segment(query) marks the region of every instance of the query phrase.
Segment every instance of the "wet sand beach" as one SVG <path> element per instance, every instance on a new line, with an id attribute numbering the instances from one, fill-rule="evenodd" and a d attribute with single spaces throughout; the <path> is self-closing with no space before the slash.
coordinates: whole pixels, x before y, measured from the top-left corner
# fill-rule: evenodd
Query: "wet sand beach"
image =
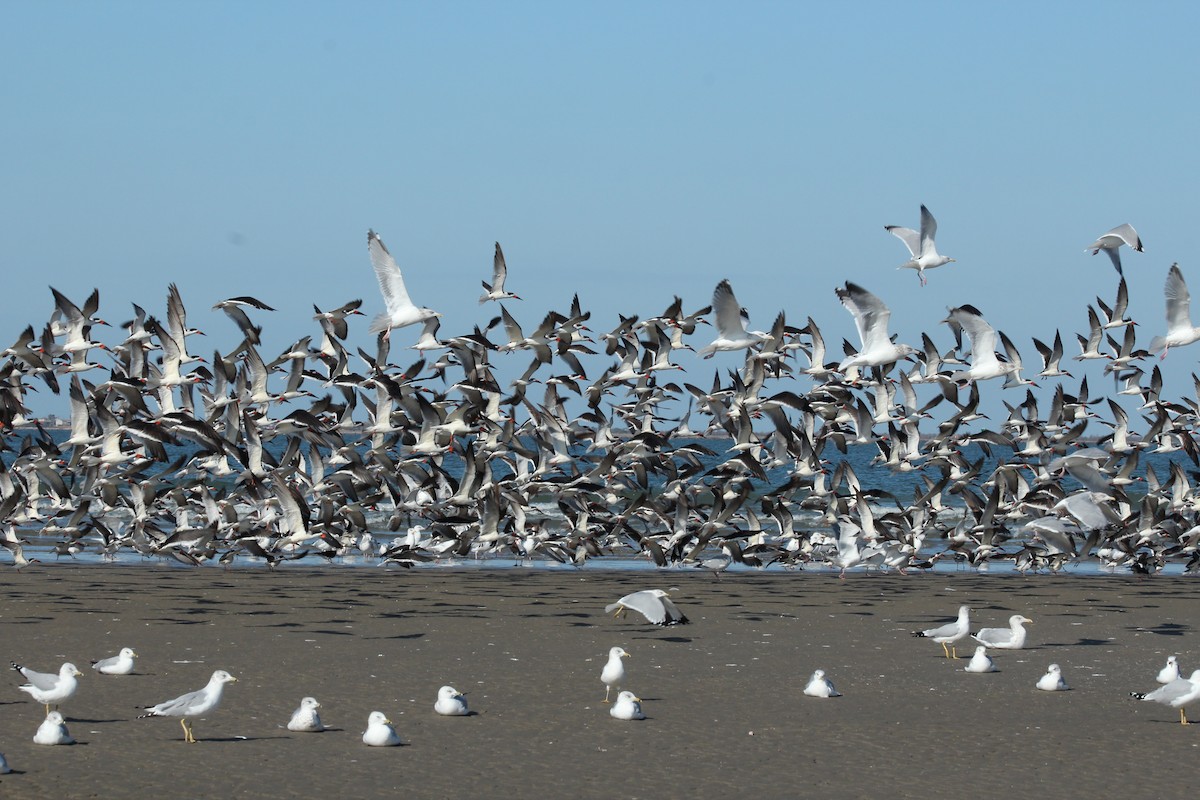
<path id="1" fill-rule="evenodd" d="M 1200 584 L 1189 578 L 1113 576 L 850 575 L 843 583 L 829 573 L 740 573 L 716 582 L 707 573 L 488 569 L 326 569 L 236 570 L 54 565 L 6 574 L 5 600 L 0 609 L 0 656 L 48 672 L 71 660 L 85 673 L 75 697 L 62 706 L 75 746 L 48 747 L 32 744 L 43 710 L 16 688 L 21 677 L 12 671 L 0 696 L 0 747 L 17 773 L 0 777 L 0 798 L 354 796 L 624 797 L 1009 797 L 1028 789 L 1052 797 L 1178 797 L 1190 786 L 1200 727 L 1180 726 L 1175 709 L 1128 698 L 1129 690 L 1148 691 L 1168 654 L 1178 653 L 1186 675 L 1200 663 L 1192 638 Z M 1004 625 L 1013 612 L 1033 618 L 1026 650 L 992 653 L 1000 672 L 974 676 L 911 631 L 950 621 L 964 602 L 972 608 L 972 628 Z M 216 668 L 238 676 L 216 712 L 193 722 L 199 744 L 185 746 L 177 719 L 135 719 L 138 709 L 202 687 Z M 614 621 L 603 607 L 629 591 L 671 587 L 692 624 L 658 629 L 635 616 Z M 610 646 L 629 650 L 627 688 L 642 698 L 647 721 L 622 723 L 609 716 L 599 675 Z M 304 695 L 317 696 L 327 733 L 292 733 L 283 726 Z M 369 749 L 360 740 L 372 710 L 389 715 L 405 745 Z M 86 665 L 130 645 L 140 656 L 134 676 L 100 676 Z M 443 683 L 468 694 L 472 717 L 439 718 L 431 708 Z M 802 686 L 817 667 L 826 671 L 844 697 L 805 698 Z M 1033 687 L 1050 663 L 1059 663 L 1072 691 L 1046 694 Z"/>

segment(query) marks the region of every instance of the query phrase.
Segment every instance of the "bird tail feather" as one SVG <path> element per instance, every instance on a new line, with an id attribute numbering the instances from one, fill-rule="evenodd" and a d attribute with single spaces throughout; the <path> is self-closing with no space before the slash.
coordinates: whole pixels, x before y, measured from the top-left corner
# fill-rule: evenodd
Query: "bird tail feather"
<path id="1" fill-rule="evenodd" d="M 375 334 L 380 333 L 388 329 L 388 325 L 390 318 L 387 313 L 380 313 L 375 316 L 369 326 L 369 332 Z"/>

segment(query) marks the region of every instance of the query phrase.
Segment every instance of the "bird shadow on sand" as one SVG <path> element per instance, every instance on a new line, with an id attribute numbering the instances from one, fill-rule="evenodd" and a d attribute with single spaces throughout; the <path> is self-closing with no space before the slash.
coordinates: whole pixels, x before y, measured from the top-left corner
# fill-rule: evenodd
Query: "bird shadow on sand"
<path id="1" fill-rule="evenodd" d="M 1127 629 L 1136 632 L 1144 632 L 1169 636 L 1183 636 L 1192 626 L 1175 623 L 1164 623 L 1153 627 L 1134 626 Z"/>
<path id="2" fill-rule="evenodd" d="M 420 639 L 426 635 L 423 633 L 412 633 L 410 634 L 400 634 L 389 636 L 380 636 L 362 637 L 365 639 L 377 639 L 400 640 Z"/>

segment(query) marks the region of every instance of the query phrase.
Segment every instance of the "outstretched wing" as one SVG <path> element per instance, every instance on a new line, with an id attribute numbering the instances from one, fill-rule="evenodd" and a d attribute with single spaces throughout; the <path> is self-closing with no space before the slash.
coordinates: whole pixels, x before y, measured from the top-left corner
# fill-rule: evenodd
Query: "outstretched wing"
<path id="1" fill-rule="evenodd" d="M 373 230 L 368 230 L 368 247 L 370 256 L 383 297 L 389 313 L 394 313 L 396 309 L 413 305 L 409 297 L 400 269 L 381 239 Z"/>
<path id="2" fill-rule="evenodd" d="M 1190 330 L 1192 326 L 1190 318 L 1190 294 L 1178 265 L 1174 263 L 1170 269 L 1165 283 L 1164 290 L 1166 305 L 1166 316 L 1168 333 L 1184 330 Z"/>
<path id="3" fill-rule="evenodd" d="M 878 297 L 854 283 L 846 282 L 844 287 L 836 290 L 837 297 L 853 316 L 861 339 L 863 351 L 870 351 L 877 345 L 885 345 L 889 343 L 888 328 L 890 317 L 890 310 Z"/>
<path id="4" fill-rule="evenodd" d="M 914 230 L 906 227 L 896 226 L 885 226 L 885 230 L 901 239 L 909 250 L 912 257 L 915 258 L 919 257 L 921 253 L 921 234 Z"/>
<path id="5" fill-rule="evenodd" d="M 728 280 L 722 280 L 714 290 L 712 307 L 715 311 L 717 329 L 722 338 L 733 338 L 745 332 L 746 328 L 741 308 L 736 299 Z"/>

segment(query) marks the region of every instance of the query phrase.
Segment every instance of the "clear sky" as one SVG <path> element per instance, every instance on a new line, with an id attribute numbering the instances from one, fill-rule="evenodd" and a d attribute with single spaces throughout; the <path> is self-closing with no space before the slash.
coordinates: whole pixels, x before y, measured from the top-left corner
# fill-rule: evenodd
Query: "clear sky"
<path id="1" fill-rule="evenodd" d="M 0 347 L 49 318 L 51 284 L 79 302 L 99 286 L 102 315 L 116 323 L 131 317 L 131 302 L 164 316 L 166 285 L 178 282 L 193 323 L 212 334 L 196 351 L 233 347 L 234 324 L 208 307 L 221 298 L 249 293 L 279 309 L 263 315 L 265 355 L 316 329 L 311 310 L 362 297 L 369 315 L 383 309 L 364 245 L 367 227 L 378 230 L 403 269 L 414 300 L 444 312 L 443 333 L 467 332 L 499 311 L 476 303 L 498 239 L 508 255 L 509 288 L 527 299 L 508 306 L 528 330 L 578 292 L 596 330 L 613 327 L 618 313 L 651 315 L 681 294 L 688 311 L 708 303 L 715 283 L 728 277 L 756 327 L 766 329 L 781 309 L 796 326 L 814 316 L 834 351 L 854 329 L 833 288 L 853 279 L 889 302 L 900 339 L 916 345 L 923 329 L 948 348 L 945 307 L 972 302 L 1037 365 L 1030 338 L 1062 331 L 1071 355 L 1095 294 L 1111 302 L 1118 280 L 1107 258 L 1084 254 L 1084 246 L 1116 224 L 1133 223 L 1146 245 L 1145 254 L 1123 253 L 1142 345 L 1163 329 L 1162 283 L 1173 260 L 1200 290 L 1195 249 L 1199 6 L 1191 3 L 602 3 L 22 2 L 0 1 L 0 140 L 4 154 L 0 198 Z M 894 269 L 908 254 L 883 225 L 917 226 L 922 202 L 937 216 L 939 249 L 959 262 L 932 272 L 924 290 L 912 271 Z M 1188 392 L 1200 347 L 1168 357 L 1168 394 Z M 711 366 L 682 353 L 690 378 L 708 383 Z M 361 317 L 350 344 L 372 347 Z M 396 346 L 416 339 L 412 328 L 396 334 Z"/>

